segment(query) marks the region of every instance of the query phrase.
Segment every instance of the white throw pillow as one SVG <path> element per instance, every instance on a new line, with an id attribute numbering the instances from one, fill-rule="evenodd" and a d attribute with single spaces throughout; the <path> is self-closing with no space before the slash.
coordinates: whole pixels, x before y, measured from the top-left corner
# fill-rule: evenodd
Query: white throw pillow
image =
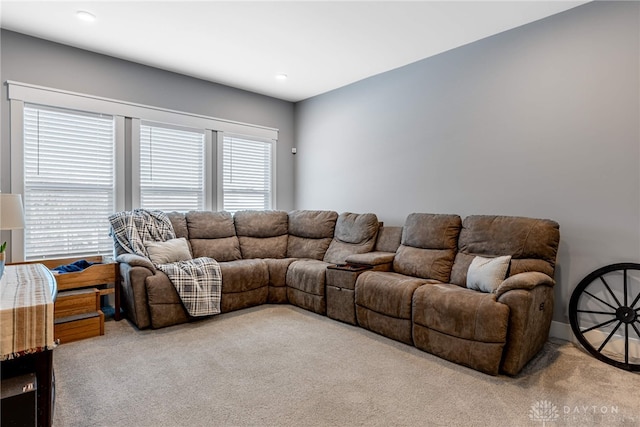
<path id="1" fill-rule="evenodd" d="M 191 260 L 192 258 L 186 238 L 177 238 L 162 242 L 146 242 L 145 246 L 149 255 L 150 260 L 155 264 L 165 264 L 180 261 Z"/>
<path id="2" fill-rule="evenodd" d="M 502 256 L 494 258 L 488 258 L 477 256 L 472 260 L 467 273 L 467 281 L 466 286 L 470 289 L 491 293 L 495 291 L 505 278 L 511 258 L 511 256 Z"/>

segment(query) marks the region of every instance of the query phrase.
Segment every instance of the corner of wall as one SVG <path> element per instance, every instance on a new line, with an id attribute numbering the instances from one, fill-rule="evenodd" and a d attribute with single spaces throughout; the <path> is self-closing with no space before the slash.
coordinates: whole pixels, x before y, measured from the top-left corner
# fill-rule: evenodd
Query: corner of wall
<path id="1" fill-rule="evenodd" d="M 552 321 L 549 334 L 551 337 L 575 343 L 578 343 L 574 336 L 571 328 L 570 324 L 560 322 L 556 321 Z"/>

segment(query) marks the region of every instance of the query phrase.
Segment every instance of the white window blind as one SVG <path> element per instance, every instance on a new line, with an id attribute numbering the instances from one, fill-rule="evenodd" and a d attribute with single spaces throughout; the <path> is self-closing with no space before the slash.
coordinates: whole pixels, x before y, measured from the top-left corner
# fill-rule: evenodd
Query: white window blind
<path id="1" fill-rule="evenodd" d="M 142 123 L 140 127 L 140 204 L 142 208 L 169 211 L 179 211 L 200 210 L 204 209 L 205 189 L 205 139 L 203 131 L 190 131 L 161 126 Z"/>
<path id="2" fill-rule="evenodd" d="M 88 113 L 25 104 L 24 113 L 24 193 L 25 215 L 25 255 L 27 260 L 57 257 L 67 257 L 106 253 L 112 253 L 113 245 L 109 232 L 108 216 L 114 212 L 115 164 L 115 122 L 113 116 Z"/>
<path id="3" fill-rule="evenodd" d="M 223 169 L 222 173 L 223 177 L 222 187 L 223 197 L 223 209 L 232 212 L 245 209 L 259 210 L 266 209 L 272 209 L 273 191 L 272 172 L 273 168 L 272 159 L 273 142 L 268 142 L 227 136 L 223 137 L 223 159 L 222 163 Z"/>

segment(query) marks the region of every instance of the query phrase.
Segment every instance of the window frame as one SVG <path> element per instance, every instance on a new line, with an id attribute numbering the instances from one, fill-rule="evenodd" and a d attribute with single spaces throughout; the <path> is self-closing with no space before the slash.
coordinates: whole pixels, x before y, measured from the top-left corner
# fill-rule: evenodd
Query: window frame
<path id="1" fill-rule="evenodd" d="M 217 206 L 219 210 L 226 210 L 224 203 L 224 138 L 227 137 L 262 142 L 270 144 L 271 152 L 271 178 L 270 206 L 269 210 L 273 210 L 277 209 L 276 199 L 277 179 L 277 141 L 272 139 L 226 132 L 218 132 L 217 137 L 217 177 L 216 181 L 217 195 Z"/>
<path id="2" fill-rule="evenodd" d="M 10 99 L 11 117 L 10 121 L 11 137 L 11 193 L 24 194 L 24 113 L 25 101 Z M 114 174 L 115 180 L 113 197 L 115 211 L 123 210 L 125 205 L 125 194 L 124 169 L 125 147 L 124 140 L 125 134 L 124 117 L 113 115 L 114 121 L 115 154 L 114 161 Z M 21 262 L 26 260 L 25 245 L 25 232 L 23 228 L 19 230 L 11 230 L 11 258 L 13 262 Z M 68 106 L 50 105 L 34 102 L 25 102 L 28 104 L 79 111 L 85 111 L 95 113 L 99 112 L 83 110 L 79 104 L 75 108 Z M 99 253 L 85 255 L 104 255 Z"/>
<path id="3" fill-rule="evenodd" d="M 113 245 L 108 235 L 109 224 L 106 217 L 116 208 L 116 116 L 28 103 L 23 105 L 23 131 L 34 132 L 44 125 L 42 134 L 30 133 L 29 139 L 23 134 L 23 179 L 23 203 L 27 206 L 36 207 L 43 203 L 43 208 L 25 209 L 25 221 L 35 227 L 31 230 L 25 226 L 25 259 L 32 260 L 55 258 L 65 258 L 97 254 L 101 255 L 113 252 Z M 85 173 L 79 176 L 59 161 L 53 161 L 45 156 L 47 151 L 54 156 L 75 158 L 80 168 L 87 168 Z M 95 141 L 96 147 L 105 157 L 96 155 L 82 158 L 85 150 L 92 150 Z M 28 108 L 31 112 L 28 130 L 25 116 Z M 77 222 L 67 222 L 67 213 L 72 218 L 78 218 Z M 101 219 L 99 223 L 94 223 L 88 218 Z M 109 173 L 108 180 L 104 180 L 105 173 Z M 31 239 L 29 246 L 27 238 L 29 233 Z M 95 135 L 95 131 L 100 131 L 102 135 Z M 67 200 L 64 204 L 60 205 L 60 200 Z M 91 249 L 85 245 L 92 242 Z M 104 212 L 97 217 L 96 212 Z M 89 122 L 97 127 L 88 126 Z M 37 244 L 42 239 L 43 245 Z M 62 143 L 51 143 L 58 140 Z M 48 139 L 47 134 L 54 140 Z M 59 225 L 52 225 L 60 221 Z"/>
<path id="4" fill-rule="evenodd" d="M 214 170 L 213 170 L 215 163 L 213 154 L 214 152 L 212 131 L 207 129 L 200 129 L 174 124 L 162 123 L 136 118 L 131 118 L 131 187 L 132 191 L 131 198 L 131 205 L 135 207 L 141 207 L 141 177 L 140 173 L 141 147 L 140 134 L 142 125 L 147 125 L 194 132 L 203 132 L 204 136 L 204 178 L 203 187 L 204 191 L 203 210 L 213 210 L 215 205 L 215 186 L 213 182 Z"/>

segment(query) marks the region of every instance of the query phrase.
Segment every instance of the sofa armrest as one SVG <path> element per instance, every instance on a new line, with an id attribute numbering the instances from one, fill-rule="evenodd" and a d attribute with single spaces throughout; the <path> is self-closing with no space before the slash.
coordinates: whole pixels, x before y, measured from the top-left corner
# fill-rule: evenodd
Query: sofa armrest
<path id="1" fill-rule="evenodd" d="M 133 265 L 123 261 L 119 261 L 122 292 L 121 293 L 121 304 L 125 311 L 126 317 L 136 325 L 140 330 L 151 326 L 146 286 L 147 279 L 157 273 L 153 271 L 146 266 Z"/>
<path id="2" fill-rule="evenodd" d="M 154 266 L 149 259 L 138 255 L 132 254 L 126 253 L 128 254 L 123 254 L 119 255 L 116 259 L 117 262 L 124 263 L 128 264 L 132 266 L 137 266 L 144 267 L 148 268 L 151 272 L 155 274 L 156 270 Z"/>
<path id="3" fill-rule="evenodd" d="M 509 319 L 508 334 L 501 365 L 501 371 L 509 375 L 516 375 L 542 348 L 547 340 L 553 315 L 554 297 L 554 290 L 552 286 L 546 286 L 554 283 L 550 278 L 545 281 L 526 280 L 522 282 L 523 288 L 513 288 L 501 294 L 497 302 L 505 304 L 509 307 Z M 512 277 L 530 274 L 522 273 Z M 527 284 L 532 287 L 527 290 Z"/>
<path id="4" fill-rule="evenodd" d="M 347 263 L 363 265 L 369 266 L 373 267 L 378 266 L 385 264 L 392 264 L 395 254 L 396 253 L 388 252 L 384 252 L 377 251 L 365 253 L 349 255 L 346 259 Z"/>
<path id="5" fill-rule="evenodd" d="M 499 298 L 505 293 L 511 290 L 518 289 L 531 290 L 538 286 L 543 285 L 552 287 L 556 284 L 552 278 L 545 274 L 540 272 L 526 272 L 522 273 L 516 274 L 506 279 L 500 284 L 496 290 L 496 297 Z"/>
<path id="6" fill-rule="evenodd" d="M 376 271 L 391 271 L 395 254 L 394 252 L 389 252 L 375 251 L 366 253 L 349 255 L 346 259 L 347 263 L 366 266 Z"/>

